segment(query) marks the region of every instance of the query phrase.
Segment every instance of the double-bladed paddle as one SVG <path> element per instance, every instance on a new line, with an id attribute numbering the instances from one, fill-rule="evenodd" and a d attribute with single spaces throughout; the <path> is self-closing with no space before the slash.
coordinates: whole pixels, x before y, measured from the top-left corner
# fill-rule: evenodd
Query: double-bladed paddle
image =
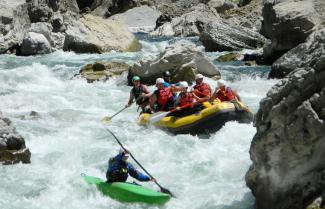
<path id="1" fill-rule="evenodd" d="M 160 188 L 161 192 L 164 193 L 171 195 L 172 197 L 176 197 L 171 191 L 166 188 L 162 187 L 157 181 L 154 181 L 156 185 Z M 111 130 L 104 126 L 104 129 L 110 133 L 115 139 L 120 146 L 125 150 L 126 150 L 120 141 Z M 142 165 L 138 162 L 132 154 L 132 153 L 129 152 L 129 153 L 132 158 L 145 172 L 149 177 L 154 178 Z M 129 151 L 128 149 L 127 151 Z"/>

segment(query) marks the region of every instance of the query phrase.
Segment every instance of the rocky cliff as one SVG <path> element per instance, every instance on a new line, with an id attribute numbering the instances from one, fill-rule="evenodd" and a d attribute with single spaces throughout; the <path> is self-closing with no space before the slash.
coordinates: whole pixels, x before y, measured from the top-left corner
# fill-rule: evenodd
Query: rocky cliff
<path id="1" fill-rule="evenodd" d="M 256 198 L 256 205 L 258 209 L 301 209 L 306 207 L 311 201 L 325 192 L 325 136 L 324 132 L 325 126 L 325 47 L 325 28 L 312 34 L 305 43 L 301 44 L 290 52 L 291 56 L 287 61 L 287 67 L 292 71 L 287 77 L 280 81 L 268 92 L 267 97 L 260 102 L 260 107 L 255 119 L 255 124 L 257 128 L 257 132 L 253 139 L 250 150 L 250 154 L 253 164 L 247 173 L 246 178 L 247 184 L 251 189 Z"/>

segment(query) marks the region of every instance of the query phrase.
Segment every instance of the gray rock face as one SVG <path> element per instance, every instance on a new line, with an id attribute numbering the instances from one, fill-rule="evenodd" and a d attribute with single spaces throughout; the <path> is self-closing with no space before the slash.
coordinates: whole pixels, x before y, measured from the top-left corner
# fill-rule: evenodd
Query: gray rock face
<path id="1" fill-rule="evenodd" d="M 18 46 L 23 41 L 24 35 L 28 29 L 30 24 L 28 13 L 28 6 L 24 0 L 18 0 L 14 1 L 8 0 L 1 0 L 0 3 L 0 54 L 5 52 L 13 48 Z"/>
<path id="2" fill-rule="evenodd" d="M 213 8 L 211 9 L 207 6 L 203 4 L 198 4 L 200 5 L 195 6 L 191 12 L 182 15 L 182 16 L 174 18 L 172 20 L 170 23 L 168 22 L 159 27 L 156 31 L 155 31 L 150 35 L 157 36 L 185 36 L 183 37 L 192 36 L 197 36 L 200 34 L 199 27 L 200 27 L 208 22 L 213 21 L 219 21 L 219 16 L 215 10 Z"/>
<path id="3" fill-rule="evenodd" d="M 31 157 L 30 151 L 26 148 L 24 138 L 18 134 L 13 126 L 10 125 L 11 121 L 7 118 L 3 117 L 3 116 L 0 112 L 0 162 L 4 164 L 10 164 L 22 162 L 25 163 L 30 163 L 30 155 Z"/>
<path id="4" fill-rule="evenodd" d="M 133 34 L 127 30 L 127 28 L 122 25 L 118 22 L 110 20 L 105 20 L 102 18 L 88 14 L 81 17 L 79 21 L 74 21 L 74 23 L 68 26 L 65 39 L 64 46 L 64 50 L 70 51 L 74 51 L 78 53 L 99 53 L 108 52 L 112 50 L 121 51 L 137 51 L 141 48 L 140 44 Z"/>
<path id="5" fill-rule="evenodd" d="M 231 51 L 245 49 L 252 49 L 261 47 L 265 44 L 266 39 L 258 33 L 245 27 L 232 25 L 224 21 L 221 20 L 219 21 L 212 22 L 204 26 L 200 34 L 200 39 L 205 47 L 207 51 Z"/>
<path id="6" fill-rule="evenodd" d="M 220 73 L 207 57 L 192 43 L 187 41 L 179 41 L 174 44 L 166 48 L 167 49 L 156 58 L 148 58 L 137 63 L 132 67 L 129 73 L 129 78 L 132 78 L 133 75 L 137 75 L 141 77 L 141 81 L 146 84 L 154 84 L 157 77 L 162 77 L 163 72 L 169 70 L 172 75 L 172 81 L 175 82 L 185 80 L 191 83 L 194 79 L 196 73 L 200 73 L 206 76 L 211 77 L 216 76 L 220 76 Z"/>
<path id="7" fill-rule="evenodd" d="M 148 32 L 152 31 L 155 27 L 156 25 L 156 21 L 160 15 L 161 13 L 158 11 L 151 8 L 147 6 L 140 6 L 142 7 L 137 7 L 129 10 L 124 13 L 114 15 L 109 18 L 110 19 L 119 21 L 125 24 L 131 32 Z"/>
<path id="8" fill-rule="evenodd" d="M 291 50 L 285 54 L 275 62 L 273 63 L 271 73 L 270 71 L 269 77 L 272 78 L 282 78 L 289 74 L 292 71 L 305 65 L 300 61 L 305 60 L 310 60 L 312 55 L 313 57 L 315 55 L 320 56 L 324 53 L 325 44 L 321 42 L 315 42 L 314 40 L 314 36 L 312 36 L 307 39 L 306 43 L 301 44 Z"/>
<path id="9" fill-rule="evenodd" d="M 267 93 L 267 97 L 262 100 L 255 121 L 257 132 L 251 144 L 250 154 L 253 164 L 246 175 L 246 181 L 256 198 L 256 204 L 258 209 L 268 209 L 272 208 L 281 209 L 303 209 L 316 198 L 324 194 L 325 190 L 325 137 L 324 133 L 325 125 L 324 121 L 325 115 L 325 28 L 311 35 L 307 42 L 299 46 L 299 55 L 296 56 L 301 60 L 293 59 L 291 64 L 289 59 L 287 66 L 293 70 L 288 76 L 280 81 Z M 298 53 L 298 49 L 290 52 L 293 53 Z"/>
<path id="10" fill-rule="evenodd" d="M 230 1 L 224 0 L 212 0 L 210 1 L 209 1 L 207 5 L 210 7 L 214 8 L 219 13 L 223 13 L 227 10 L 232 9 L 237 7 L 237 5 Z"/>
<path id="11" fill-rule="evenodd" d="M 267 0 L 264 4 L 262 15 L 264 20 L 262 27 L 261 33 L 271 40 L 272 43 L 265 50 L 265 59 L 271 63 L 287 51 L 304 42 L 309 35 L 320 25 L 323 14 L 325 10 L 325 4 L 323 0 L 300 0 L 296 1 L 286 0 L 279 1 Z M 319 14 L 320 10 L 322 14 Z"/>
<path id="12" fill-rule="evenodd" d="M 29 32 L 24 39 L 20 49 L 21 51 L 21 55 L 32 55 L 43 54 L 47 54 L 52 52 L 50 43 L 49 42 L 43 34 L 33 32 Z"/>

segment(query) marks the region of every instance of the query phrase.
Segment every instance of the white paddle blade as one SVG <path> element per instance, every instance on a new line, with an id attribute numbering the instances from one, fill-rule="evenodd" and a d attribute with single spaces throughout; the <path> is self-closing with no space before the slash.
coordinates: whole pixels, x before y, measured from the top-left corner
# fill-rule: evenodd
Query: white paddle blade
<path id="1" fill-rule="evenodd" d="M 159 121 L 169 114 L 171 112 L 158 112 L 160 113 L 156 113 L 149 118 L 149 123 L 151 124 L 155 123 Z"/>

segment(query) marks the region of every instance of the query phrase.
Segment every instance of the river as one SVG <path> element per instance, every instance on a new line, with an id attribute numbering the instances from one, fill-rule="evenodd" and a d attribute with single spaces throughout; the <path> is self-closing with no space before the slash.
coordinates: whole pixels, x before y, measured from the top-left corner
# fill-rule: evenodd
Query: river
<path id="1" fill-rule="evenodd" d="M 251 163 L 249 156 L 249 147 L 256 130 L 252 124 L 239 124 L 235 122 L 229 122 L 218 132 L 205 139 L 189 135 L 180 135 L 174 136 L 153 127 L 142 127 L 137 124 L 136 106 L 133 106 L 114 118 L 108 126 L 124 144 L 128 146 L 133 154 L 160 183 L 178 196 L 162 206 L 150 206 L 143 204 L 131 204 L 121 203 L 103 196 L 93 187 L 85 184 L 80 176 L 80 172 L 104 178 L 108 159 L 117 153 L 118 145 L 112 136 L 103 129 L 99 119 L 107 115 L 111 115 L 120 109 L 127 103 L 130 87 L 125 85 L 126 75 L 103 82 L 88 83 L 82 79 L 71 79 L 84 64 L 98 60 L 109 60 L 124 61 L 131 64 L 145 56 L 157 54 L 176 39 L 149 39 L 144 36 L 139 36 L 143 47 L 142 52 L 134 53 L 79 54 L 59 51 L 48 55 L 25 57 L 6 55 L 0 55 L 0 110 L 11 119 L 18 132 L 23 136 L 32 153 L 31 164 L 20 164 L 8 166 L 0 166 L 0 209 L 90 209 L 125 208 L 139 209 L 143 208 L 186 209 L 250 209 L 254 203 L 254 198 L 245 184 L 244 176 Z M 248 67 L 239 62 L 223 64 L 214 62 L 220 68 L 223 77 L 230 82 L 230 86 L 237 90 L 243 101 L 256 113 L 260 101 L 275 82 L 266 78 L 270 67 Z M 28 115 L 32 110 L 40 113 L 40 118 L 23 120 L 19 116 Z M 154 183 L 142 183 L 147 187 L 158 189 Z M 213 59 L 221 53 L 205 53 Z M 205 79 L 215 88 L 216 82 L 211 79 Z M 190 39 L 198 44 L 197 39 Z"/>

